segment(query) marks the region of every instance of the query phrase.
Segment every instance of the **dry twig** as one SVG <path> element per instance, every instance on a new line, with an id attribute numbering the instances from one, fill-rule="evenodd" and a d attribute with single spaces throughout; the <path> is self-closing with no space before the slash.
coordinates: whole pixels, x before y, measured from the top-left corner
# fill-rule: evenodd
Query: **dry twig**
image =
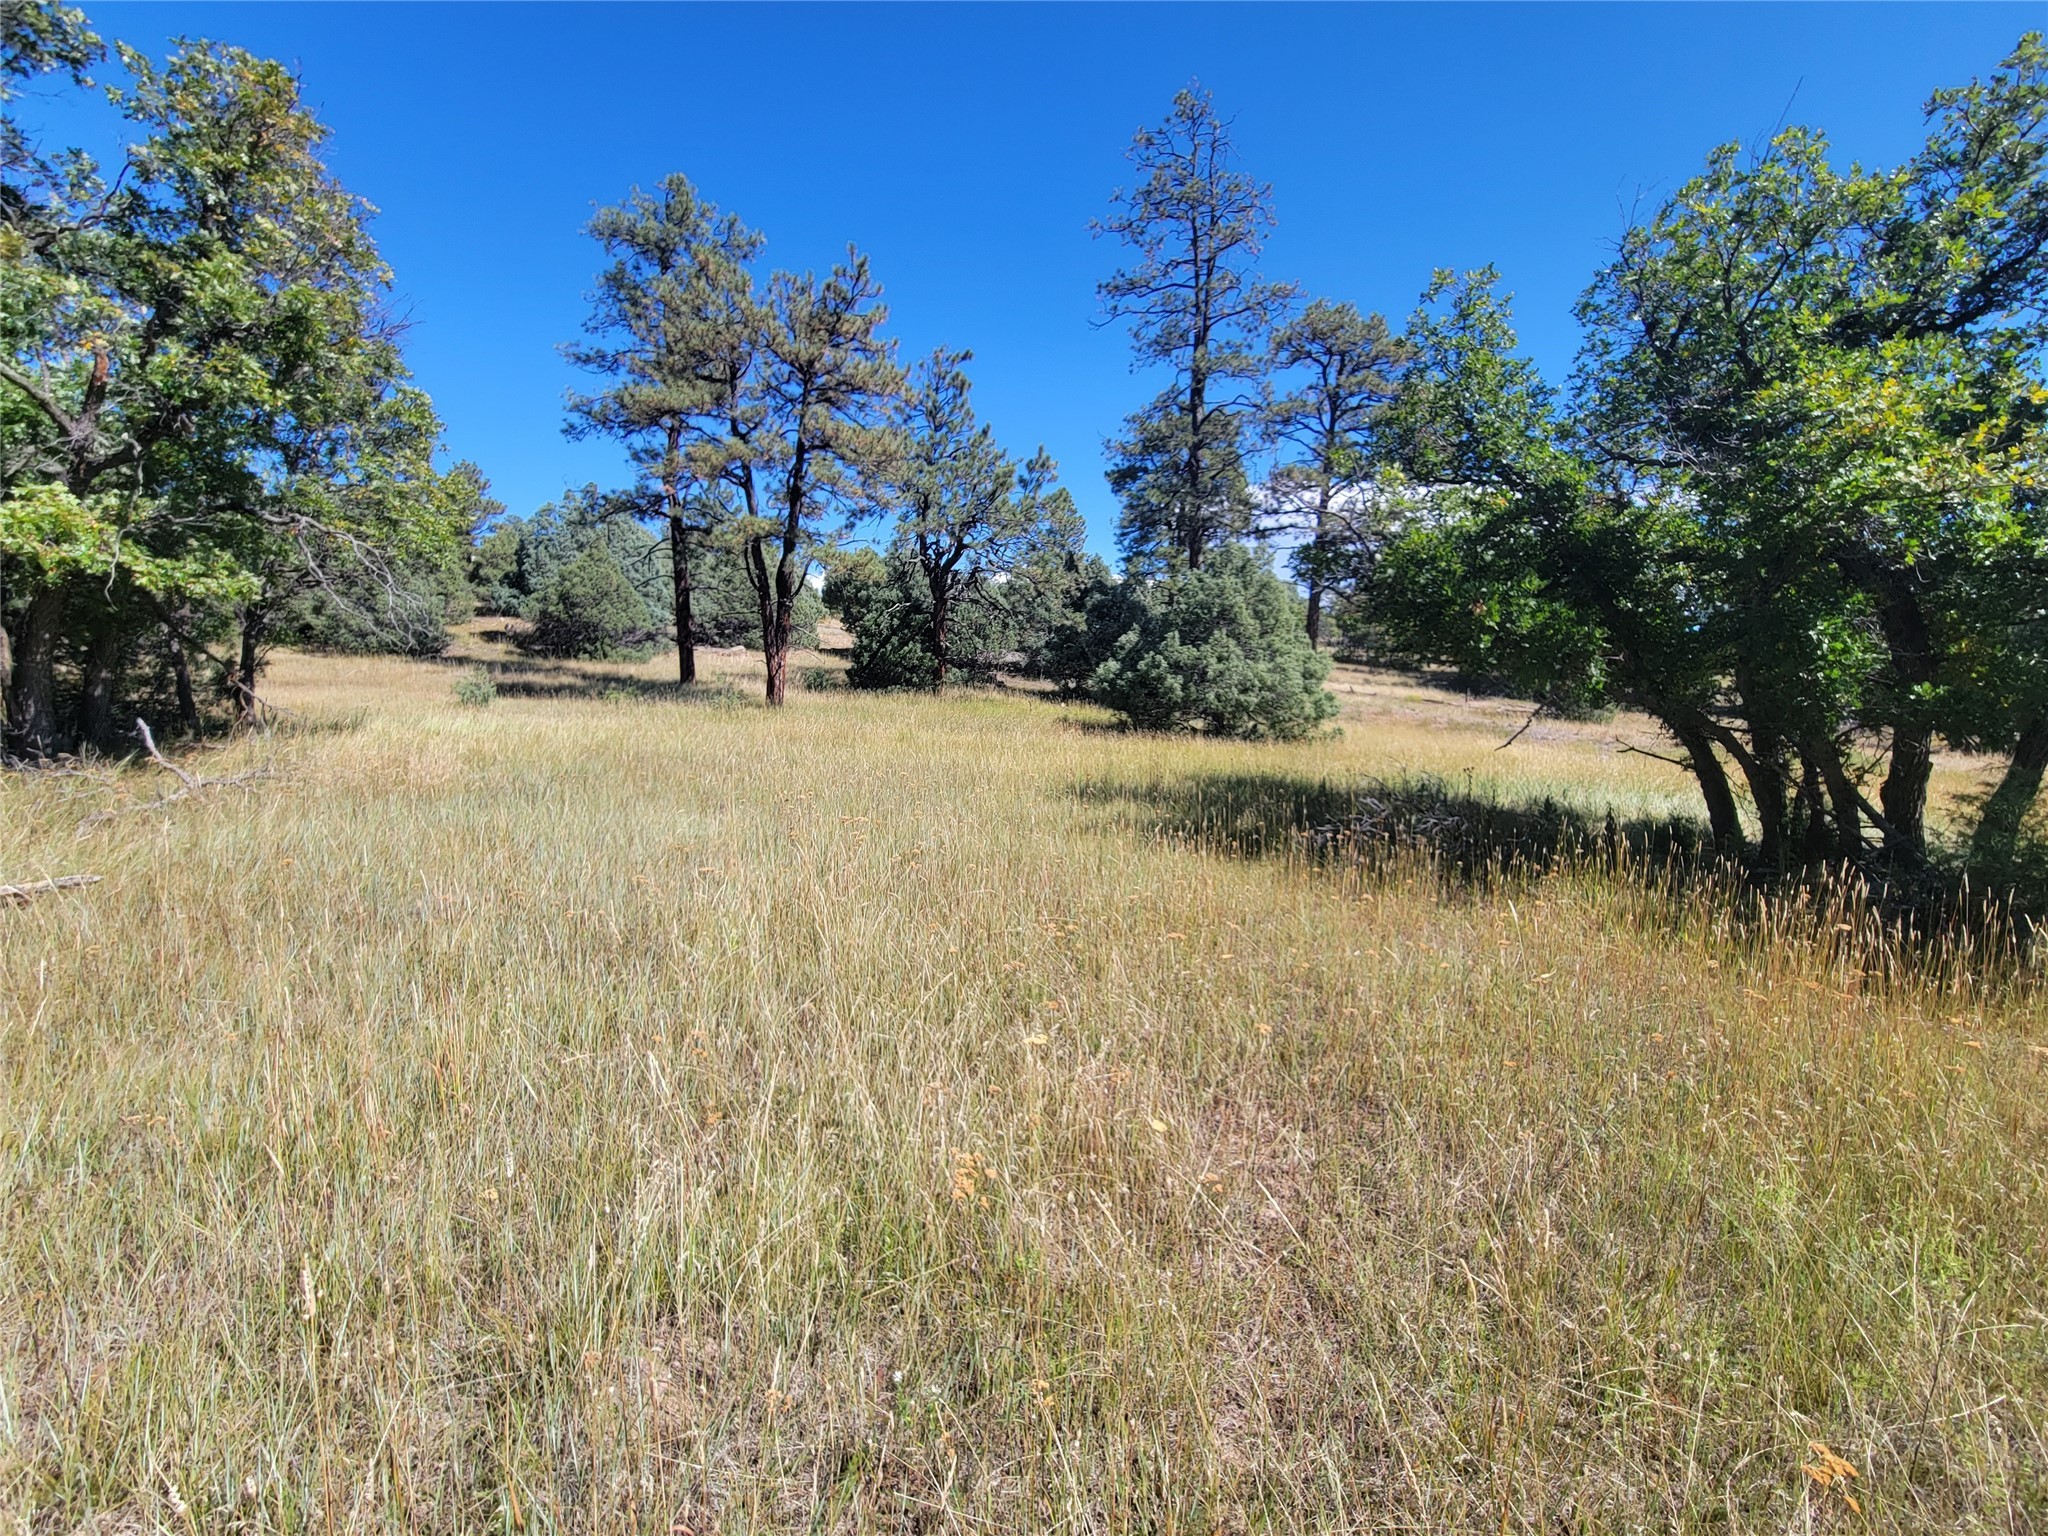
<path id="1" fill-rule="evenodd" d="M 180 768 L 161 753 L 146 722 L 138 718 L 135 727 L 150 760 L 179 779 L 181 788 L 141 804 L 104 810 L 86 818 L 79 824 L 78 835 L 82 836 L 108 821 L 120 816 L 160 809 L 202 792 L 222 788 L 242 788 L 251 783 L 275 777 L 269 770 L 255 770 L 222 778 L 206 778 L 193 775 Z"/>
<path id="2" fill-rule="evenodd" d="M 36 896 L 100 883 L 103 877 L 91 874 L 66 876 L 14 885 L 0 885 L 0 901 L 24 902 Z"/>

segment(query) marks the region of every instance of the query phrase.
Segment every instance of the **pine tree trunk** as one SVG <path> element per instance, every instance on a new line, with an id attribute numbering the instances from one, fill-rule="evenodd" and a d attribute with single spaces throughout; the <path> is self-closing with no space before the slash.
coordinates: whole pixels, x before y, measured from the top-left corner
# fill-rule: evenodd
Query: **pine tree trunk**
<path id="1" fill-rule="evenodd" d="M 933 594 L 933 618 L 931 630 L 931 641 L 935 662 L 934 686 L 943 690 L 947 680 L 948 654 L 949 604 L 944 594 L 935 590 Z"/>
<path id="2" fill-rule="evenodd" d="M 165 625 L 166 649 L 173 677 L 180 725 L 186 735 L 195 737 L 201 734 L 203 728 L 197 704 L 187 652 L 178 622 L 167 621 Z"/>
<path id="3" fill-rule="evenodd" d="M 766 697 L 770 705 L 780 707 L 786 702 L 788 678 L 788 657 L 791 644 L 796 583 L 790 580 L 788 555 L 779 560 L 774 576 L 772 600 L 764 598 Z"/>
<path id="4" fill-rule="evenodd" d="M 777 671 L 774 658 L 775 613 L 773 581 L 767 569 L 761 539 L 752 539 L 745 545 L 745 555 L 751 583 L 756 593 L 766 674 L 765 697 L 770 704 L 780 703 L 777 692 Z"/>
<path id="5" fill-rule="evenodd" d="M 692 588 L 683 523 L 680 517 L 671 515 L 670 530 L 673 603 L 679 658 L 679 681 L 686 686 L 697 681 L 692 612 Z"/>
<path id="6" fill-rule="evenodd" d="M 14 674 L 9 719 L 21 751 L 38 758 L 56 751 L 62 746 L 55 696 L 55 664 L 66 597 L 61 586 L 52 586 L 35 595 L 22 622 L 19 647 L 14 659 Z"/>
<path id="7" fill-rule="evenodd" d="M 1307 634 L 1313 649 L 1321 649 L 1323 599 L 1323 584 L 1320 573 L 1325 567 L 1325 558 L 1330 542 L 1330 510 L 1332 498 L 1332 452 L 1326 451 L 1323 456 L 1324 473 L 1320 476 L 1313 537 L 1311 541 L 1311 575 L 1308 582 L 1306 619 Z M 1335 427 L 1328 429 L 1334 435 Z"/>
<path id="8" fill-rule="evenodd" d="M 786 703 L 790 623 L 782 605 L 778 602 L 773 622 L 771 647 L 766 659 L 767 682 L 766 699 L 770 705 L 779 707 Z"/>
<path id="9" fill-rule="evenodd" d="M 1994 872 L 2008 866 L 2016 854 L 2020 828 L 2038 795 L 2048 764 L 2048 709 L 2036 714 L 2022 731 L 2002 779 L 1987 800 L 1971 840 L 1971 864 Z"/>

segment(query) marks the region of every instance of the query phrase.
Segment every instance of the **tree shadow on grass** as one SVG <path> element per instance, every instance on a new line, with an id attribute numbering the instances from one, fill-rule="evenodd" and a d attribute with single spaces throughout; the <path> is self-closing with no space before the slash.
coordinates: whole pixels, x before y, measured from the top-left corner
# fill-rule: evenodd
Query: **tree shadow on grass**
<path id="1" fill-rule="evenodd" d="M 1593 877 L 1642 899 L 1637 911 L 1645 921 L 1676 926 L 1705 918 L 1759 943 L 1803 942 L 1843 951 L 1868 971 L 1920 977 L 2037 979 L 2044 929 L 2037 912 L 2021 900 L 1973 889 L 1954 872 L 1931 869 L 1916 881 L 1872 877 L 1865 872 L 1822 867 L 1771 876 L 1717 853 L 1702 822 L 1683 816 L 1626 819 L 1587 812 L 1553 798 L 1516 800 L 1464 791 L 1436 777 L 1344 781 L 1244 772 L 1140 783 L 1093 781 L 1075 787 L 1081 802 L 1109 807 L 1120 824 L 1185 847 L 1241 858 L 1293 862 L 1361 879 L 1422 874 L 1451 899 L 1529 886 L 1564 874 Z"/>
<path id="2" fill-rule="evenodd" d="M 712 677 L 687 686 L 675 681 L 644 678 L 571 662 L 522 658 L 506 659 L 442 658 L 451 671 L 465 673 L 481 669 L 490 677 L 500 698 L 560 701 L 583 700 L 614 702 L 659 701 L 718 706 L 737 704 L 750 695 L 729 678 Z"/>
<path id="3" fill-rule="evenodd" d="M 676 682 L 660 682 L 570 666 L 551 666 L 541 669 L 509 663 L 503 670 L 490 669 L 500 697 L 551 700 L 585 699 L 610 701 L 685 700 L 722 691 L 714 688 L 688 688 Z"/>
<path id="4" fill-rule="evenodd" d="M 1381 867 L 1396 859 L 1425 861 L 1451 887 L 1484 888 L 1502 880 L 1529 880 L 1567 868 L 1599 867 L 1665 883 L 1676 877 L 1728 878 L 1731 867 L 1712 852 L 1704 825 L 1688 817 L 1618 819 L 1611 813 L 1598 818 L 1557 800 L 1515 801 L 1458 789 L 1437 777 L 1341 781 L 1245 772 L 1139 784 L 1098 782 L 1080 785 L 1076 795 L 1085 802 L 1118 806 L 1126 822 L 1177 843 L 1243 858 L 1281 858 L 1339 867 Z"/>

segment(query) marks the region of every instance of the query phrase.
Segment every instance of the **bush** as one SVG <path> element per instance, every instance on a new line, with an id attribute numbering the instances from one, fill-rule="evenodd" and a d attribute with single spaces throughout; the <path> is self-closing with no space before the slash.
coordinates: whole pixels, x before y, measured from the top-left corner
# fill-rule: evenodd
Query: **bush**
<path id="1" fill-rule="evenodd" d="M 646 606 L 610 551 L 603 544 L 591 543 L 558 568 L 534 596 L 530 610 L 532 629 L 525 642 L 527 648 L 541 655 L 590 659 L 636 659 L 649 653 L 650 618 Z"/>
<path id="2" fill-rule="evenodd" d="M 1249 738 L 1296 738 L 1337 713 L 1337 701 L 1322 687 L 1330 662 L 1307 642 L 1302 603 L 1261 561 L 1239 546 L 1218 549 L 1200 570 L 1177 575 L 1141 595 L 1134 589 L 1125 600 L 1138 599 L 1142 616 L 1116 640 L 1089 678 L 1088 694 L 1142 729 L 1168 730 L 1201 727 L 1219 734 Z"/>
<path id="3" fill-rule="evenodd" d="M 475 611 L 471 593 L 460 566 L 459 553 L 453 551 L 374 571 L 344 558 L 333 561 L 325 581 L 293 596 L 276 616 L 274 634 L 280 642 L 303 649 L 348 654 L 392 654 L 424 657 L 441 655 L 449 645 L 448 624 L 466 619 Z"/>
<path id="4" fill-rule="evenodd" d="M 490 705 L 497 696 L 496 684 L 487 669 L 480 665 L 469 669 L 455 681 L 452 689 L 459 704 L 471 707 L 482 707 Z"/>
<path id="5" fill-rule="evenodd" d="M 987 684 L 1003 673 L 1042 676 L 1062 630 L 1081 625 L 1081 604 L 1092 590 L 1091 579 L 1112 586 L 1100 560 L 1058 553 L 1029 562 L 1004 578 L 966 593 L 954 602 L 948 619 L 948 681 Z M 931 600 L 927 585 L 913 564 L 860 550 L 835 562 L 825 582 L 825 602 L 854 635 L 848 685 L 875 689 L 932 687 L 937 668 L 930 640 Z M 1076 678 L 1084 678 L 1101 656 L 1094 656 Z"/>
<path id="6" fill-rule="evenodd" d="M 871 610 L 866 622 L 856 628 L 847 676 L 848 686 L 860 689 L 932 688 L 936 674 L 936 662 L 928 641 L 929 615 L 920 608 Z"/>
<path id="7" fill-rule="evenodd" d="M 1066 614 L 1053 625 L 1041 651 L 1040 674 L 1069 696 L 1088 697 L 1095 672 L 1110 658 L 1119 639 L 1144 622 L 1149 610 L 1142 583 L 1134 579 L 1117 582 L 1104 567 L 1089 573 Z"/>

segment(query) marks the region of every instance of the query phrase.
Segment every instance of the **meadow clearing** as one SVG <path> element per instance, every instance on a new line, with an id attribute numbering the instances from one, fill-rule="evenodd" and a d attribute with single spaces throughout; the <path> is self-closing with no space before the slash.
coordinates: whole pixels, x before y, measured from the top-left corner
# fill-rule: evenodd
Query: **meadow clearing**
<path id="1" fill-rule="evenodd" d="M 1953 956 L 1916 970 L 1850 911 L 1749 921 L 1637 864 L 1461 882 L 1418 851 L 1320 860 L 1285 832 L 1309 807 L 1422 775 L 1503 806 L 1552 801 L 1623 823 L 1693 814 L 1695 797 L 1641 722 L 1538 723 L 1501 751 L 1525 708 L 1340 669 L 1341 736 L 1288 747 L 1119 734 L 1098 711 L 1025 695 L 798 692 L 780 713 L 757 703 L 756 657 L 712 655 L 713 682 L 684 697 L 654 684 L 667 667 L 519 661 L 471 634 L 454 663 L 280 657 L 267 691 L 295 714 L 278 730 L 183 760 L 189 772 L 274 776 L 95 821 L 179 786 L 161 770 L 0 780 L 0 883 L 89 871 L 102 883 L 0 908 L 0 1528 L 25 1532 L 260 1531 L 2000 1531 L 2048 1526 L 2048 1039 L 2034 982 Z M 497 670 L 497 701 L 464 708 L 450 685 L 477 656 Z M 1946 762 L 1942 793 L 1967 794 L 1980 765 Z"/>

